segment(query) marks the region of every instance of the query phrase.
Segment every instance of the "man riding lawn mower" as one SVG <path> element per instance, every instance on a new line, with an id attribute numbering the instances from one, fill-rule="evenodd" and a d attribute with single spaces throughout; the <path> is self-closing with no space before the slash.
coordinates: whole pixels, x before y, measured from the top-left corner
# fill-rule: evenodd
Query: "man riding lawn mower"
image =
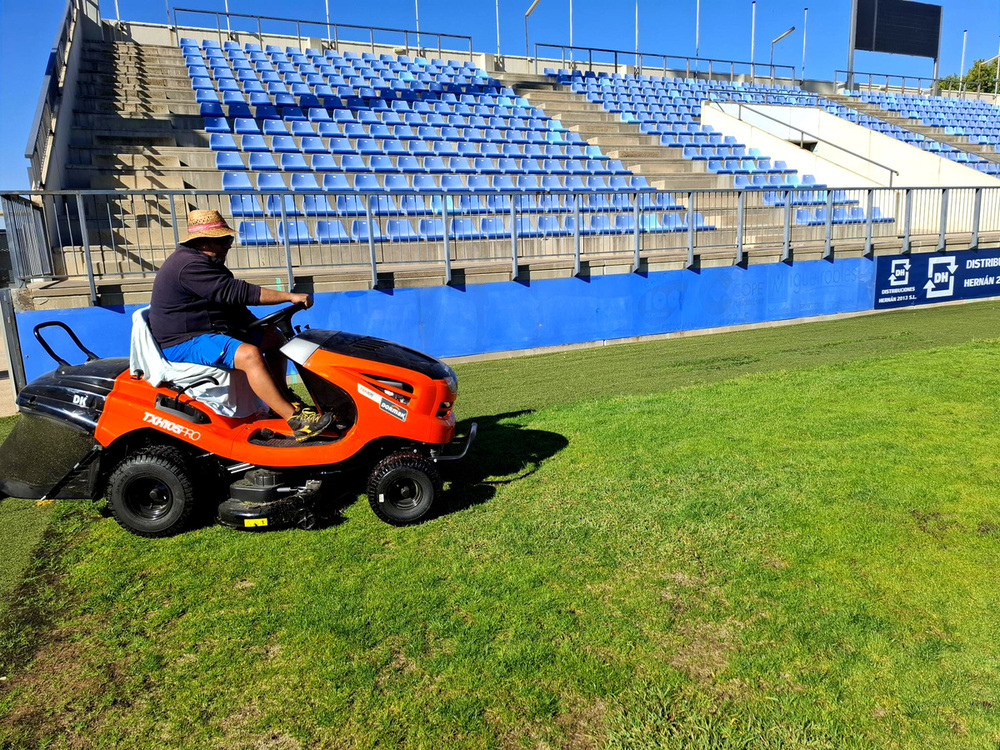
<path id="1" fill-rule="evenodd" d="M 311 306 L 310 295 L 283 292 L 257 286 L 236 278 L 224 264 L 236 234 L 216 211 L 194 211 L 189 214 L 187 236 L 157 272 L 153 287 L 149 315 L 149 327 L 166 360 L 243 371 L 255 394 L 276 414 L 287 421 L 299 442 L 318 436 L 332 423 L 333 414 L 320 415 L 314 408 L 304 406 L 286 384 L 287 361 L 278 348 L 284 341 L 273 328 L 248 333 L 248 328 L 256 319 L 248 309 L 247 305 L 267 305 L 289 302 Z"/>
<path id="2" fill-rule="evenodd" d="M 229 527 L 255 529 L 292 525 L 312 528 L 325 483 L 343 491 L 343 478 L 360 467 L 368 471 L 367 493 L 373 511 L 388 524 L 407 525 L 426 519 L 441 488 L 440 463 L 464 457 L 476 435 L 475 423 L 458 454 L 444 454 L 455 435 L 456 376 L 449 366 L 417 351 L 383 340 L 337 331 L 292 329 L 291 316 L 309 306 L 309 295 L 279 292 L 236 280 L 224 264 L 234 233 L 216 211 L 192 211 L 186 238 L 156 274 L 150 307 L 134 312 L 130 358 L 97 358 L 63 322 L 51 321 L 35 326 L 34 335 L 59 367 L 29 383 L 17 396 L 21 417 L 0 450 L 0 493 L 21 498 L 106 498 L 116 521 L 135 534 L 152 537 L 172 535 L 189 527 L 199 506 L 218 505 L 217 519 Z M 58 356 L 40 332 L 49 327 L 61 327 L 88 360 L 77 366 Z M 305 406 L 285 384 L 287 361 L 293 362 L 316 407 Z M 257 321 L 247 304 L 274 304 L 286 301 L 294 303 Z M 229 484 L 227 500 L 219 490 Z"/>

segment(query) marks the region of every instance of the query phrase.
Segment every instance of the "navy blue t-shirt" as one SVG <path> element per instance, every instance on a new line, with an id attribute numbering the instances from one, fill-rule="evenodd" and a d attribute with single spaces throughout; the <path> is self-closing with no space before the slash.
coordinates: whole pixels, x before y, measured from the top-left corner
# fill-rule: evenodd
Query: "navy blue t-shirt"
<path id="1" fill-rule="evenodd" d="M 190 247 L 180 244 L 157 272 L 153 285 L 149 317 L 149 325 L 154 338 L 161 349 L 178 344 L 205 333 L 232 333 L 242 329 L 256 319 L 246 306 L 259 304 L 261 287 L 236 278 L 223 262 Z"/>

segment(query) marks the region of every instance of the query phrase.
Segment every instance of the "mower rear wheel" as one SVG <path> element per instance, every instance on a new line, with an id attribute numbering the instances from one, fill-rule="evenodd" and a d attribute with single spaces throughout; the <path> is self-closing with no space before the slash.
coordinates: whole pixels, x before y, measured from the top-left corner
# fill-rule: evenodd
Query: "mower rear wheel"
<path id="1" fill-rule="evenodd" d="M 172 536 L 183 531 L 189 526 L 195 507 L 195 495 L 192 477 L 181 452 L 170 448 L 162 450 L 151 449 L 125 458 L 117 467 L 108 480 L 107 501 L 115 520 L 128 531 L 139 536 L 152 538 Z"/>
<path id="2" fill-rule="evenodd" d="M 376 465 L 369 478 L 367 495 L 373 511 L 382 520 L 394 526 L 404 526 L 418 523 L 427 517 L 437 496 L 442 490 L 441 478 L 434 463 L 425 457 L 416 453 L 400 452 L 384 458 Z"/>

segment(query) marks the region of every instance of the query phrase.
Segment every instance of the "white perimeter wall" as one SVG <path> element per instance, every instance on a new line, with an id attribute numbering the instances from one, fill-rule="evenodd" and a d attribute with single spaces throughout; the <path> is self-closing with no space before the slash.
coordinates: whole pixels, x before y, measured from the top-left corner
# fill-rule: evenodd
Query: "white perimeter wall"
<path id="1" fill-rule="evenodd" d="M 735 103 L 715 103 L 703 109 L 703 121 L 728 134 L 727 127 L 753 126 L 752 133 L 764 140 L 767 133 L 791 147 L 790 155 L 797 152 L 795 167 L 808 165 L 824 171 L 824 181 L 836 185 L 832 177 L 847 170 L 871 184 L 890 186 L 890 172 L 872 163 L 876 162 L 896 170 L 899 175 L 892 175 L 891 187 L 931 187 L 1000 186 L 1000 181 L 971 168 L 922 150 L 890 136 L 853 123 L 816 107 L 798 107 L 778 105 L 755 105 L 741 108 Z M 818 142 L 812 153 L 787 142 L 801 140 Z M 819 157 L 812 163 L 802 155 Z M 820 177 L 820 172 L 806 171 Z M 798 129 L 808 133 L 803 137 Z"/>
<path id="2" fill-rule="evenodd" d="M 813 174 L 818 181 L 831 187 L 953 188 L 1000 187 L 1000 180 L 816 108 L 775 105 L 755 105 L 741 108 L 735 103 L 714 103 L 702 105 L 702 122 L 727 135 L 733 135 L 741 142 L 757 147 L 764 155 L 785 161 L 802 174 Z M 941 191 L 912 191 L 911 230 L 915 233 L 937 232 L 941 222 Z M 972 223 L 974 189 L 949 191 L 947 231 L 968 231 Z M 884 215 L 895 217 L 901 224 L 905 213 L 905 190 L 876 191 L 874 201 Z M 982 192 L 981 230 L 1000 230 L 1000 189 Z M 809 151 L 788 141 L 816 142 L 815 151 Z M 899 172 L 890 176 L 889 171 L 871 162 L 877 162 Z"/>

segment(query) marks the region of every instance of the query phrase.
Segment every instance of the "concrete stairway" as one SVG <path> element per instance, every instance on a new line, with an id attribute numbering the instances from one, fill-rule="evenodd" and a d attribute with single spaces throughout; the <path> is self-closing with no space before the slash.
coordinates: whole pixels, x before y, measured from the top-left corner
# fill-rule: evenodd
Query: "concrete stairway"
<path id="1" fill-rule="evenodd" d="M 885 122 L 952 146 L 958 149 L 978 156 L 989 161 L 1000 163 L 1000 153 L 993 151 L 993 146 L 982 144 L 972 144 L 967 137 L 947 134 L 944 128 L 928 126 L 915 119 L 901 117 L 898 113 L 885 110 L 875 104 L 862 102 L 859 98 L 836 94 L 826 96 L 831 100 L 862 113 L 879 119 Z"/>
<path id="2" fill-rule="evenodd" d="M 174 47 L 91 41 L 84 49 L 65 187 L 89 189 L 220 189 L 221 183 L 207 147 L 209 143 L 180 50 Z"/>
<path id="3" fill-rule="evenodd" d="M 635 174 L 645 176 L 652 187 L 665 190 L 706 189 L 723 189 L 732 187 L 732 177 L 707 173 L 705 164 L 681 158 L 681 149 L 659 146 L 659 137 L 641 134 L 637 125 L 622 122 L 617 114 L 605 112 L 600 105 L 590 102 L 583 96 L 552 82 L 548 76 L 500 75 L 499 79 L 530 101 L 532 105 L 542 108 L 548 116 L 559 119 L 570 131 L 577 132 L 592 145 L 599 146 L 603 152 L 613 159 L 621 160 L 623 165 Z"/>

